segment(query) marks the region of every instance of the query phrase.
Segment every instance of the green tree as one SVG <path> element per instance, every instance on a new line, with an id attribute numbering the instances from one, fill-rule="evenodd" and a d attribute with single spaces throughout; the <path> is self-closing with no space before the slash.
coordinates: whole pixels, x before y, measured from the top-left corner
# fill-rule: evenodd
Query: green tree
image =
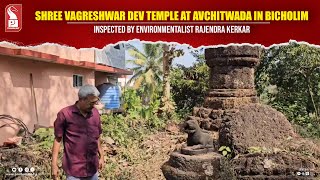
<path id="1" fill-rule="evenodd" d="M 202 49 L 201 51 L 195 50 L 190 53 L 197 59 L 195 63 L 190 67 L 186 67 L 182 65 L 177 65 L 177 67 L 174 67 L 170 70 L 172 71 L 171 76 L 173 99 L 177 107 L 177 111 L 179 115 L 183 117 L 188 115 L 191 111 L 193 107 L 201 105 L 204 101 L 205 95 L 209 87 L 208 83 L 209 79 L 209 67 L 206 65 Z"/>
<path id="2" fill-rule="evenodd" d="M 170 83 L 170 70 L 172 66 L 172 61 L 173 63 L 174 58 L 179 57 L 184 55 L 184 53 L 182 49 L 176 49 L 176 46 L 174 45 L 170 45 L 164 44 L 162 45 L 163 47 L 163 95 L 161 99 L 161 104 L 159 110 L 160 113 L 165 116 L 170 117 L 174 111 L 175 110 L 173 102 L 171 99 L 170 88 L 171 90 Z"/>
<path id="3" fill-rule="evenodd" d="M 309 45 L 290 42 L 289 45 L 280 46 L 276 46 L 266 50 L 264 53 L 264 57 L 260 65 L 257 70 L 256 77 L 256 81 L 258 93 L 261 95 L 262 100 L 285 113 L 290 120 L 299 124 L 307 124 L 311 122 L 314 123 L 315 121 L 320 122 L 319 116 L 320 104 L 320 49 Z"/>
<path id="4" fill-rule="evenodd" d="M 143 104 L 147 104 L 155 98 L 155 93 L 157 93 L 159 84 L 161 84 L 162 80 L 162 56 L 163 50 L 162 52 L 161 44 L 143 44 L 143 52 L 139 51 L 140 50 L 128 43 L 128 54 L 135 59 L 127 60 L 127 62 L 132 64 L 134 67 L 130 69 L 133 70 L 134 74 L 127 83 L 129 84 L 134 82 L 134 89 L 138 89 L 142 96 Z"/>

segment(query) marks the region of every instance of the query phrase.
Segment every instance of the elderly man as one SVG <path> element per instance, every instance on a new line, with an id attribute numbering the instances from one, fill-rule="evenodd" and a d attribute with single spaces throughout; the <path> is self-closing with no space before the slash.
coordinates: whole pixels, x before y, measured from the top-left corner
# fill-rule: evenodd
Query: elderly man
<path id="1" fill-rule="evenodd" d="M 64 145 L 63 160 L 63 169 L 67 176 L 67 180 L 98 180 L 98 169 L 102 169 L 104 163 L 103 154 L 100 142 L 100 135 L 102 131 L 100 118 L 98 110 L 94 106 L 98 103 L 99 99 L 98 97 L 100 93 L 94 86 L 88 85 L 80 87 L 78 94 L 79 100 L 73 105 L 64 108 L 60 110 L 54 123 L 54 132 L 55 138 L 52 150 L 52 175 L 53 179 L 58 179 L 58 169 L 57 162 L 61 141 L 62 139 Z"/>

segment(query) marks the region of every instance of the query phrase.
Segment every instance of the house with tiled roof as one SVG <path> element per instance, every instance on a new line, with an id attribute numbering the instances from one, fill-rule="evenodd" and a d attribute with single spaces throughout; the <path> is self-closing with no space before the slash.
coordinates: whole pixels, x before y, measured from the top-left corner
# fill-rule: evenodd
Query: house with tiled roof
<path id="1" fill-rule="evenodd" d="M 85 84 L 91 84 L 97 86 L 127 75 L 131 75 L 133 73 L 125 68 L 124 47 L 123 43 L 115 46 L 108 46 L 103 49 L 77 49 L 70 47 L 62 46 L 55 44 L 46 44 L 30 47 L 20 47 L 3 41 L 0 45 L 0 115 L 8 115 L 20 120 L 24 123 L 30 132 L 34 131 L 35 126 L 47 127 L 51 127 L 56 118 L 57 112 L 64 107 L 73 104 L 77 99 L 78 88 Z M 8 138 L 16 135 L 20 128 L 18 125 L 7 120 L 0 119 L 0 145 Z"/>

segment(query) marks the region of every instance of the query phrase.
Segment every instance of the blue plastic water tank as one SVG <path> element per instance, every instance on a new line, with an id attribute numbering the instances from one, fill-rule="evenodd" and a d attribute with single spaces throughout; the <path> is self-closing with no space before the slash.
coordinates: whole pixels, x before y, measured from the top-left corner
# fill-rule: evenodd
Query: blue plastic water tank
<path id="1" fill-rule="evenodd" d="M 111 84 L 112 83 L 105 83 L 100 85 L 96 88 L 99 90 L 100 94 L 100 96 L 99 96 L 101 101 L 105 106 L 106 109 L 119 109 L 120 107 L 120 100 L 121 92 L 119 86 Z"/>

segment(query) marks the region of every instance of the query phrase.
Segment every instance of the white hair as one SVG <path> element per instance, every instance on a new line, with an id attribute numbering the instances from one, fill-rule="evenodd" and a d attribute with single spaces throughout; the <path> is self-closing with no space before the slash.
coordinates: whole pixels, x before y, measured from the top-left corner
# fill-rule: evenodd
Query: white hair
<path id="1" fill-rule="evenodd" d="M 91 95 L 96 96 L 98 97 L 100 94 L 100 93 L 96 87 L 92 85 L 85 85 L 81 87 L 80 88 L 78 94 L 79 99 L 82 99 L 87 97 Z"/>

